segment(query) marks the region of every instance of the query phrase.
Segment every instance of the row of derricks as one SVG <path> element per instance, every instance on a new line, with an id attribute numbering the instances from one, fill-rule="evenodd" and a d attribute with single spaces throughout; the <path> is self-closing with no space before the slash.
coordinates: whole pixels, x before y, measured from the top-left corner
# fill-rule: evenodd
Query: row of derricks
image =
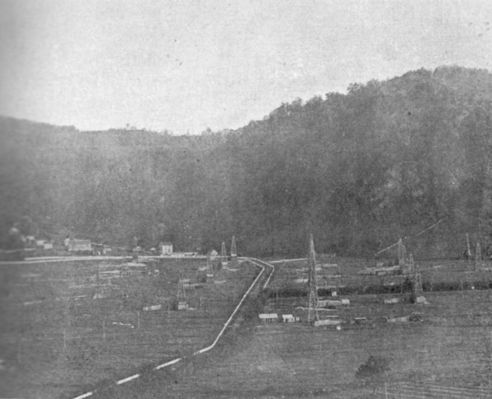
<path id="1" fill-rule="evenodd" d="M 332 326 L 341 329 L 342 319 L 335 315 L 328 316 L 323 311 L 330 307 L 345 305 L 350 305 L 350 300 L 346 298 L 338 298 L 338 290 L 332 291 L 332 296 L 337 297 L 330 299 L 319 299 L 318 292 L 316 255 L 312 233 L 309 240 L 309 247 L 307 261 L 307 265 L 308 277 L 307 281 L 308 291 L 307 307 L 298 307 L 297 310 L 302 310 L 307 311 L 302 318 L 293 314 L 262 313 L 258 316 L 264 323 L 279 321 L 286 323 L 294 322 L 298 322 L 302 319 L 307 321 L 307 323 L 316 327 L 321 326 Z M 419 268 L 415 265 L 412 254 L 407 257 L 405 247 L 400 239 L 398 246 L 398 256 L 400 260 L 400 266 L 404 267 L 404 275 L 408 277 L 411 281 L 412 291 L 411 295 L 413 303 L 423 304 L 427 304 L 427 300 L 423 295 L 423 291 L 421 274 Z M 384 300 L 385 304 L 396 303 L 400 301 L 393 298 L 389 300 Z M 356 318 L 354 324 L 359 324 L 363 318 Z M 392 318 L 386 321 L 391 322 Z M 322 317 L 319 316 L 322 312 Z"/>

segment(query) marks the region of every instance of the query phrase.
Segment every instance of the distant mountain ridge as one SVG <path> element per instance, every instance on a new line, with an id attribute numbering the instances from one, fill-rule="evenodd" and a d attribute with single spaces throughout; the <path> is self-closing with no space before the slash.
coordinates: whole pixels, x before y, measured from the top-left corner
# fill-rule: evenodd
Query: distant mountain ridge
<path id="1" fill-rule="evenodd" d="M 0 121 L 0 204 L 0 239 L 5 242 L 6 231 L 14 221 L 29 220 L 24 229 L 36 230 L 39 234 L 57 236 L 69 231 L 90 239 L 127 245 L 136 235 L 144 245 L 153 246 L 160 240 L 171 240 L 177 248 L 206 250 L 236 234 L 239 252 L 300 254 L 304 251 L 307 234 L 313 231 L 319 250 L 350 254 L 369 255 L 401 236 L 411 236 L 442 218 L 438 228 L 407 242 L 417 256 L 459 255 L 465 231 L 486 248 L 492 241 L 492 187 L 490 163 L 492 144 L 492 76 L 488 71 L 451 66 L 430 71 L 421 69 L 385 81 L 351 85 L 347 94 L 329 93 L 325 96 L 281 105 L 262 120 L 254 121 L 239 129 L 196 136 L 176 136 L 142 130 L 113 130 L 98 132 L 82 132 L 73 127 L 59 127 L 2 117 Z"/>

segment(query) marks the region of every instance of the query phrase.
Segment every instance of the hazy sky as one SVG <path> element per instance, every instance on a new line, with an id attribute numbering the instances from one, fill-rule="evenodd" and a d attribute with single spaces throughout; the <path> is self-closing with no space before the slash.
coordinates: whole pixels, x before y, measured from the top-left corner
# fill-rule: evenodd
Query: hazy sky
<path id="1" fill-rule="evenodd" d="M 177 133 L 198 133 L 205 129 L 235 128 L 262 117 L 281 104 L 299 97 L 305 100 L 332 91 L 344 91 L 350 83 L 389 78 L 420 67 L 433 68 L 447 63 L 492 70 L 492 0 L 422 0 L 326 1 L 303 0 L 164 1 L 48 0 L 0 0 L 0 114 L 57 124 L 74 125 L 81 129 L 102 129 L 130 125 L 158 130 L 169 129 Z"/>

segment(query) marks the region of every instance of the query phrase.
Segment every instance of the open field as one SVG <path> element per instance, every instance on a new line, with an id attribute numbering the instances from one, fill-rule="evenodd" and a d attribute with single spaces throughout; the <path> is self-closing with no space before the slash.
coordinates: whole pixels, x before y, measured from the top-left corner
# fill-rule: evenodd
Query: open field
<path id="1" fill-rule="evenodd" d="M 338 308 L 330 314 L 336 313 L 342 321 L 342 328 L 339 332 L 333 328 L 317 328 L 301 323 L 280 323 L 262 324 L 256 318 L 236 322 L 222 346 L 205 357 L 195 359 L 163 374 L 153 376 L 97 397 L 106 398 L 237 398 L 272 398 L 299 397 L 408 399 L 415 398 L 492 398 L 492 290 L 464 290 L 460 291 L 426 292 L 429 305 L 402 303 L 385 305 L 384 300 L 395 295 L 353 295 L 344 297 L 350 299 L 350 305 Z M 295 307 L 305 303 L 306 297 L 277 297 L 271 296 L 257 311 L 285 313 L 295 313 Z M 383 374 L 366 379 L 356 377 L 357 370 L 371 356 L 381 357 L 389 362 L 389 369 Z M 422 321 L 388 323 L 387 319 L 402 317 L 419 312 Z M 284 278 L 282 269 L 278 266 L 271 283 L 276 284 Z M 352 322 L 358 317 L 367 318 L 362 324 Z"/>
<path id="2" fill-rule="evenodd" d="M 302 296 L 281 297 L 270 294 L 261 301 L 249 299 L 218 347 L 208 354 L 186 360 L 171 369 L 142 373 L 142 378 L 121 386 L 113 386 L 98 391 L 97 398 L 159 398 L 164 397 L 189 398 L 309 397 L 350 398 L 492 398 L 492 290 L 466 290 L 425 292 L 429 305 L 403 303 L 385 304 L 384 300 L 396 295 L 343 295 L 351 304 L 321 314 L 337 315 L 342 321 L 342 329 L 312 327 L 302 323 L 284 323 L 261 324 L 256 316 L 258 312 L 297 313 L 296 307 L 305 305 L 306 298 Z M 142 365 L 188 355 L 209 343 L 256 273 L 254 266 L 231 266 L 218 272 L 199 288 L 187 289 L 187 301 L 195 310 L 173 311 L 178 279 L 203 282 L 204 261 L 171 260 L 163 263 L 151 263 L 144 268 L 124 268 L 109 264 L 47 265 L 27 265 L 18 269 L 3 268 L 2 316 L 12 322 L 1 327 L 2 338 L 1 357 L 5 360 L 0 383 L 4 396 L 43 398 L 85 392 L 85 387 L 105 379 L 122 378 L 140 370 Z M 304 260 L 277 265 L 270 284 L 277 289 L 290 288 L 305 264 Z M 422 264 L 422 274 L 431 271 L 453 276 L 456 282 L 471 270 L 465 262 Z M 366 379 L 356 377 L 356 371 L 371 356 L 379 356 L 389 361 L 389 369 L 382 375 Z M 343 278 L 352 277 L 356 285 L 368 278 L 357 274 L 365 265 L 357 260 L 337 259 Z M 388 319 L 404 317 L 416 312 L 421 315 L 422 321 L 388 323 Z M 144 312 L 143 306 L 162 304 L 161 310 Z M 375 282 L 381 283 L 381 276 L 373 276 Z M 365 318 L 362 323 L 354 323 L 355 318 Z M 121 269 L 120 277 L 115 277 L 115 269 Z"/>
<path id="3" fill-rule="evenodd" d="M 492 261 L 483 261 L 481 268 L 475 268 L 473 261 L 457 260 L 426 260 L 415 262 L 421 272 L 423 285 L 425 291 L 453 289 L 451 290 L 469 289 L 473 286 L 477 288 L 492 288 Z M 399 286 L 405 279 L 405 275 L 362 275 L 358 273 L 366 267 L 375 267 L 375 261 L 352 258 L 336 258 L 320 255 L 317 263 L 328 265 L 335 264 L 339 267 L 319 267 L 318 274 L 318 286 L 321 290 L 324 286 L 337 285 L 351 291 L 355 288 L 359 291 L 364 291 L 364 287 L 385 286 Z M 307 268 L 305 259 L 293 262 L 277 263 L 276 266 L 278 271 L 270 286 L 271 290 L 296 289 L 302 289 L 306 286 L 307 278 Z M 335 277 L 336 273 L 340 277 Z"/>
<path id="4" fill-rule="evenodd" d="M 316 328 L 301 323 L 285 324 L 280 323 L 257 325 L 250 335 L 242 338 L 227 356 L 210 361 L 206 367 L 194 368 L 190 375 L 183 375 L 177 383 L 166 388 L 166 397 L 223 398 L 263 397 L 268 398 L 294 397 L 367 398 L 385 398 L 384 383 L 389 398 L 492 398 L 492 309 L 492 291 L 468 291 L 463 293 L 432 293 L 427 296 L 431 305 L 382 305 L 383 296 L 365 296 L 351 297 L 351 305 L 344 317 L 356 315 L 368 317 L 370 323 L 359 326 L 347 324 L 341 330 Z M 355 377 L 356 370 L 372 355 L 385 357 L 389 362 L 390 369 L 384 375 L 372 380 L 373 384 L 367 384 Z M 383 322 L 380 317 L 405 315 L 415 311 L 423 312 L 423 322 L 395 324 Z M 141 398 L 158 398 L 155 390 L 143 390 Z"/>
<path id="5" fill-rule="evenodd" d="M 255 267 L 231 265 L 228 269 L 216 271 L 205 270 L 206 260 L 173 260 L 147 261 L 145 265 L 122 261 L 70 262 L 45 263 L 9 266 L 1 265 L 0 338 L 0 357 L 3 361 L 0 373 L 0 397 L 54 398 L 84 391 L 87 386 L 125 376 L 144 365 L 185 355 L 208 344 L 218 332 L 236 302 L 257 273 Z M 185 289 L 189 310 L 176 311 L 178 279 L 187 281 L 190 286 Z"/>

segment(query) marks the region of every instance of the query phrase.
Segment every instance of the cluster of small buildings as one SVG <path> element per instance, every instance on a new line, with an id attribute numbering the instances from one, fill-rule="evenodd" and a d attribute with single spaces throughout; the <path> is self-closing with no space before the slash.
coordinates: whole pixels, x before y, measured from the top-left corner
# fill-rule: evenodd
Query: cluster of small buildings
<path id="1" fill-rule="evenodd" d="M 67 237 L 64 241 L 64 246 L 67 251 L 74 253 L 92 253 L 92 244 L 90 240 L 82 239 L 76 239 Z"/>
<path id="2" fill-rule="evenodd" d="M 259 313 L 259 318 L 262 322 L 267 323 L 279 322 L 288 323 L 300 322 L 300 318 L 295 316 L 292 314 L 288 314 L 266 313 Z"/>
<path id="3" fill-rule="evenodd" d="M 25 237 L 26 243 L 26 247 L 31 248 L 36 248 L 46 250 L 51 250 L 54 248 L 52 240 L 37 239 L 33 236 L 27 236 Z"/>

